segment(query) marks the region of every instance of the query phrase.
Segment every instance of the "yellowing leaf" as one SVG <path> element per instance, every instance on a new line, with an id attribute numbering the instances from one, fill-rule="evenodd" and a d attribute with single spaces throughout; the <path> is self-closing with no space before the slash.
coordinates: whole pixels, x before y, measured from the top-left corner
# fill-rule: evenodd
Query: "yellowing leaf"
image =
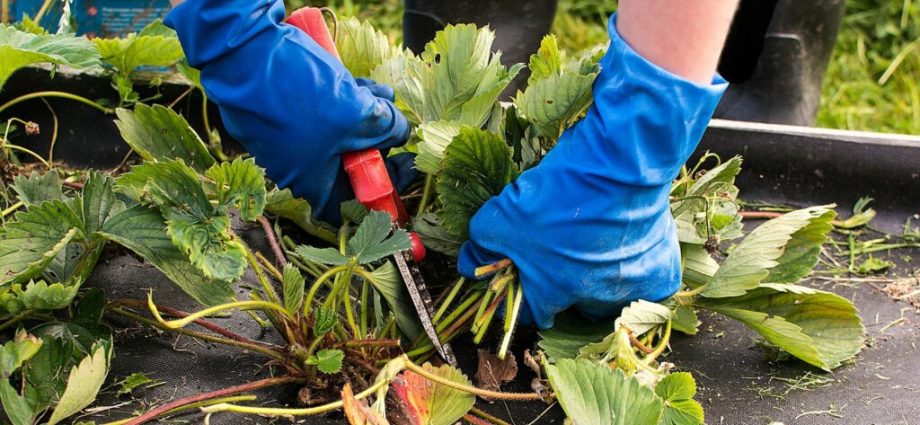
<path id="1" fill-rule="evenodd" d="M 375 411 L 369 408 L 365 400 L 357 400 L 354 395 L 350 383 L 346 383 L 341 393 L 343 405 L 343 410 L 350 425 L 389 425 L 389 422 L 382 416 Z"/>
<path id="2" fill-rule="evenodd" d="M 109 363 L 111 352 L 106 344 L 99 344 L 92 354 L 86 357 L 76 366 L 70 372 L 66 387 L 50 417 L 48 424 L 53 425 L 78 412 L 93 402 L 102 386 L 108 373 Z"/>
<path id="3" fill-rule="evenodd" d="M 392 386 L 402 409 L 412 425 L 452 425 L 467 413 L 473 406 L 476 398 L 471 394 L 429 381 L 421 376 L 410 371 L 405 371 L 393 382 Z M 459 370 L 448 365 L 443 365 L 437 368 L 426 363 L 422 367 L 428 372 L 457 383 L 469 386 L 471 384 L 465 375 Z"/>

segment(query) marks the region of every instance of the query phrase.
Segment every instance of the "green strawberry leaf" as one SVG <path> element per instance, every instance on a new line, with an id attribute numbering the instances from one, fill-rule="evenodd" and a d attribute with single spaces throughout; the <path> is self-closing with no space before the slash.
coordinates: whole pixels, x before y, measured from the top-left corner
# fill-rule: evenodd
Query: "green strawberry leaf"
<path id="1" fill-rule="evenodd" d="M 319 371 L 325 374 L 332 374 L 337 373 L 342 369 L 344 357 L 344 351 L 337 349 L 324 349 L 318 351 L 307 359 L 307 364 L 316 366 Z"/>
<path id="2" fill-rule="evenodd" d="M 124 75 L 130 75 L 137 68 L 143 66 L 163 67 L 173 65 L 184 56 L 180 43 L 174 32 L 163 25 L 160 19 L 153 21 L 139 33 L 132 33 L 123 38 L 98 38 L 92 39 L 102 60 L 112 66 L 120 73 Z"/>
<path id="3" fill-rule="evenodd" d="M 173 244 L 188 256 L 189 261 L 208 277 L 221 281 L 231 282 L 241 277 L 247 266 L 245 249 L 239 242 L 231 240 L 228 234 L 230 227 L 230 219 L 223 215 L 201 220 L 192 216 L 180 214 L 167 214 L 167 233 L 172 239 Z"/>
<path id="4" fill-rule="evenodd" d="M 147 388 L 163 384 L 164 382 L 149 377 L 143 373 L 135 372 L 128 376 L 123 380 L 118 383 L 120 386 L 115 396 L 121 396 L 131 394 L 136 389 L 142 387 L 147 387 Z"/>
<path id="5" fill-rule="evenodd" d="M 320 306 L 314 310 L 314 320 L 313 329 L 314 337 L 318 338 L 332 331 L 338 319 L 337 313 L 334 309 Z"/>
<path id="6" fill-rule="evenodd" d="M 388 38 L 382 31 L 378 30 L 369 22 L 352 17 L 347 17 L 338 21 L 338 36 L 335 41 L 337 50 L 344 65 L 355 77 L 370 77 L 375 69 L 383 63 L 402 54 L 402 49 L 392 44 Z"/>
<path id="7" fill-rule="evenodd" d="M 14 221 L 7 223 L 0 232 L 0 287 L 9 283 L 24 283 L 38 276 L 47 266 L 71 241 L 83 237 L 79 229 L 81 222 L 77 215 L 69 205 L 59 200 L 52 200 L 33 206 L 27 211 L 17 213 Z"/>
<path id="8" fill-rule="evenodd" d="M 302 260 L 310 262 L 314 262 L 327 265 L 342 265 L 347 263 L 350 260 L 338 250 L 333 248 L 319 248 L 301 245 L 295 248 L 295 255 Z"/>
<path id="9" fill-rule="evenodd" d="M 798 254 L 782 258 L 795 233 L 807 228 L 812 224 L 827 221 L 833 218 L 833 211 L 826 206 L 808 208 L 791 212 L 762 224 L 745 237 L 733 250 L 716 272 L 701 295 L 708 298 L 722 298 L 739 296 L 756 287 L 770 275 L 770 270 L 778 266 L 784 266 L 799 258 Z M 793 265 L 796 271 L 798 274 L 798 266 Z"/>
<path id="10" fill-rule="evenodd" d="M 443 205 L 440 215 L 446 230 L 461 240 L 468 239 L 469 221 L 480 207 L 492 197 L 497 195 L 513 180 L 517 173 L 516 167 L 511 156 L 511 150 L 497 134 L 470 128 L 463 128 L 460 133 L 446 149 L 442 172 L 438 175 L 437 186 L 440 201 Z"/>
<path id="11" fill-rule="evenodd" d="M 262 213 L 266 205 L 265 171 L 256 165 L 253 158 L 244 160 L 238 157 L 231 162 L 225 162 L 214 165 L 204 174 L 215 182 L 217 197 L 219 208 L 236 207 L 240 210 L 241 218 L 247 221 L 255 221 Z"/>
<path id="12" fill-rule="evenodd" d="M 674 330 L 679 331 L 688 335 L 696 335 L 698 331 L 698 328 L 701 323 L 695 310 L 691 307 L 684 305 L 678 305 L 673 312 L 672 325 Z"/>
<path id="13" fill-rule="evenodd" d="M 3 23 L 0 27 L 0 69 L 0 89 L 14 72 L 27 65 L 39 63 L 50 63 L 56 65 L 64 65 L 76 68 L 87 68 L 99 65 L 99 55 L 95 50 L 92 43 L 85 38 L 66 34 L 42 35 L 22 31 Z"/>
<path id="14" fill-rule="evenodd" d="M 408 233 L 403 230 L 392 231 L 392 221 L 389 213 L 378 211 L 372 211 L 362 222 L 353 236 L 348 241 L 346 245 L 346 255 L 356 259 L 358 264 L 367 264 L 388 256 L 411 248 Z"/>
<path id="15" fill-rule="evenodd" d="M 660 425 L 699 425 L 704 423 L 704 415 L 702 406 L 693 398 L 696 393 L 696 384 L 692 375 L 687 372 L 670 373 L 660 380 L 655 387 L 655 393 L 664 400 L 664 410 Z"/>
<path id="16" fill-rule="evenodd" d="M 810 288 L 786 284 L 762 284 L 743 295 L 729 298 L 709 299 L 696 299 L 695 306 L 705 308 L 739 320 L 773 344 L 807 363 L 825 370 L 834 369 L 857 354 L 864 347 L 865 331 L 857 310 L 850 301 L 835 294 Z"/>
<path id="17" fill-rule="evenodd" d="M 544 37 L 536 54 L 531 55 L 528 68 L 531 72 L 528 82 L 528 86 L 532 85 L 541 80 L 549 78 L 560 73 L 562 69 L 562 53 L 559 49 L 557 36 L 551 34 Z"/>
<path id="18" fill-rule="evenodd" d="M 419 57 L 407 53 L 386 61 L 372 72 L 373 79 L 390 86 L 395 90 L 397 103 L 411 121 L 416 124 L 439 121 L 456 121 L 463 125 L 479 128 L 486 124 L 501 93 L 520 71 L 524 65 L 518 64 L 506 69 L 501 63 L 501 53 L 491 53 L 495 35 L 487 28 L 477 28 L 474 24 L 459 25 L 450 25 L 438 32 Z"/>
<path id="19" fill-rule="evenodd" d="M 183 117 L 171 109 L 161 105 L 148 106 L 143 104 L 136 104 L 133 110 L 123 109 L 115 110 L 118 118 L 115 122 L 123 138 L 134 151 L 147 161 L 182 160 L 198 172 L 203 172 L 214 165 L 216 161 L 208 151 L 204 143 Z"/>
<path id="20" fill-rule="evenodd" d="M 54 200 L 63 200 L 64 198 L 61 179 L 56 171 L 51 171 L 41 175 L 34 171 L 27 177 L 24 175 L 18 175 L 14 177 L 12 187 L 17 194 L 19 199 L 27 206 L 37 205 L 45 201 Z"/>
<path id="21" fill-rule="evenodd" d="M 770 273 L 763 282 L 778 283 L 796 283 L 811 273 L 818 261 L 822 246 L 833 228 L 832 222 L 836 215 L 833 210 L 829 210 L 821 216 L 812 220 L 809 224 L 792 234 L 791 238 L 785 246 L 783 254 L 776 260 L 778 264 L 770 269 Z"/>
<path id="22" fill-rule="evenodd" d="M 229 283 L 205 276 L 200 270 L 189 262 L 189 257 L 175 246 L 166 231 L 166 223 L 162 215 L 155 210 L 145 206 L 134 206 L 108 220 L 100 235 L 131 250 L 152 264 L 185 292 L 200 303 L 208 306 L 233 301 L 234 297 L 233 288 Z"/>
<path id="23" fill-rule="evenodd" d="M 436 175 L 440 172 L 445 149 L 460 132 L 461 125 L 457 122 L 453 121 L 435 121 L 421 124 L 416 130 L 420 141 L 418 145 L 418 154 L 415 159 L 415 164 L 417 169 L 425 173 Z"/>
<path id="24" fill-rule="evenodd" d="M 389 260 L 371 272 L 370 282 L 376 291 L 383 297 L 391 311 L 395 313 L 397 325 L 408 340 L 413 341 L 423 333 L 422 327 L 418 319 L 418 315 L 398 269 Z"/>
<path id="25" fill-rule="evenodd" d="M 663 408 L 662 401 L 651 388 L 643 385 L 634 377 L 628 377 L 620 370 L 593 361 L 562 359 L 555 364 L 546 366 L 547 376 L 560 404 L 571 422 L 576 425 L 658 425 Z"/>
<path id="26" fill-rule="evenodd" d="M 265 211 L 269 213 L 289 220 L 306 232 L 321 239 L 329 241 L 336 241 L 336 236 L 335 231 L 323 223 L 314 221 L 312 217 L 312 209 L 309 203 L 305 200 L 301 198 L 295 198 L 289 189 L 280 190 L 274 189 L 267 193 Z"/>
<path id="27" fill-rule="evenodd" d="M 462 242 L 445 230 L 441 221 L 435 213 L 426 213 L 414 218 L 412 224 L 412 230 L 418 234 L 426 248 L 454 257 L 458 257 L 460 247 Z"/>
<path id="28" fill-rule="evenodd" d="M 284 304 L 286 309 L 292 314 L 298 314 L 304 302 L 304 296 L 305 280 L 298 268 L 287 262 L 284 267 L 282 275 L 282 285 L 284 297 Z"/>
<path id="29" fill-rule="evenodd" d="M 541 338 L 538 345 L 548 357 L 550 361 L 557 361 L 561 359 L 573 359 L 579 356 L 579 350 L 589 344 L 600 342 L 614 330 L 614 323 L 607 321 L 590 321 L 572 312 L 565 312 L 556 316 L 554 328 L 538 332 Z"/>
<path id="30" fill-rule="evenodd" d="M 637 337 L 644 334 L 656 326 L 666 323 L 672 318 L 672 313 L 671 309 L 663 305 L 642 300 L 638 300 L 633 302 L 622 310 L 619 317 L 615 320 L 615 329 L 625 327 L 631 331 Z"/>

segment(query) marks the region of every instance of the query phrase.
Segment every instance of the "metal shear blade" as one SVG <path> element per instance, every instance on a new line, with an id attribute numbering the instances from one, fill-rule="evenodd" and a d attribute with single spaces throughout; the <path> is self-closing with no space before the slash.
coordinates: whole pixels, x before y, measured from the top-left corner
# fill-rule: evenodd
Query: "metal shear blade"
<path id="1" fill-rule="evenodd" d="M 431 298 L 423 279 L 414 263 L 410 252 L 401 252 L 394 255 L 395 261 L 406 286 L 426 334 L 438 352 L 442 359 L 453 366 L 457 365 L 455 356 L 449 344 L 441 342 L 432 319 L 433 311 Z"/>

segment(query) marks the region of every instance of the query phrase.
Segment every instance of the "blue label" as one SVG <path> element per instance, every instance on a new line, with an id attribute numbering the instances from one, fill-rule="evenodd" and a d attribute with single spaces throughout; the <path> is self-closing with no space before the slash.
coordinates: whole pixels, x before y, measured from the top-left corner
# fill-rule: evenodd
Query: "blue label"
<path id="1" fill-rule="evenodd" d="M 119 37 L 134 32 L 138 32 L 145 26 L 156 19 L 164 17 L 170 8 L 169 0 L 74 0 L 71 7 L 74 28 L 78 35 L 86 35 L 90 37 Z M 25 15 L 32 17 L 38 12 L 44 0 L 10 0 L 9 11 L 9 16 L 13 21 L 17 21 Z M 62 12 L 62 3 L 56 0 L 40 21 L 41 26 L 52 32 L 56 31 Z"/>

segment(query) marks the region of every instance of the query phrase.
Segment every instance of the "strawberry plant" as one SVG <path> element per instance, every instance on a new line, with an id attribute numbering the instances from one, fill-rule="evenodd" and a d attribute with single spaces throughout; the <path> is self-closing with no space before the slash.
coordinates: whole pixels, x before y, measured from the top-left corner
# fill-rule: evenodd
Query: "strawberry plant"
<path id="1" fill-rule="evenodd" d="M 138 65 L 168 66 L 180 60 L 174 39 L 157 23 L 126 39 L 89 42 L 75 37 L 30 35 L 2 26 L 0 45 L 20 61 L 92 66 L 101 58 L 109 64 L 123 107 L 113 111 L 86 99 L 75 99 L 114 114 L 120 134 L 140 160 L 128 170 L 66 173 L 32 152 L 49 169 L 26 173 L 20 164 L 13 165 L 0 242 L 0 397 L 5 417 L 16 425 L 59 421 L 88 406 L 101 386 L 114 351 L 104 315 L 124 317 L 151 327 L 257 353 L 270 361 L 274 377 L 176 400 L 131 417 L 126 423 L 145 423 L 194 404 L 205 412 L 292 416 L 320 414 L 343 408 L 350 423 L 387 423 L 387 413 L 397 409 L 413 424 L 489 423 L 490 419 L 473 408 L 477 397 L 506 400 L 550 399 L 547 393 L 509 393 L 475 387 L 456 367 L 420 364 L 434 356 L 400 276 L 389 257 L 411 247 L 407 232 L 392 229 L 389 216 L 349 202 L 342 205 L 343 225 L 338 228 L 313 220 L 309 203 L 273 185 L 251 158 L 224 158 L 211 128 L 206 142 L 172 108 L 140 102 L 129 83 Z M 817 368 L 831 371 L 856 355 L 863 345 L 864 328 L 852 303 L 834 294 L 796 284 L 811 272 L 835 218 L 830 205 L 788 212 L 744 234 L 734 182 L 742 163 L 740 158 L 722 159 L 707 154 L 673 183 L 670 202 L 681 245 L 683 289 L 665 302 L 634 301 L 616 319 L 591 323 L 564 313 L 554 328 L 540 333 L 536 360 L 528 362 L 574 423 L 701 424 L 704 420 L 693 377 L 662 360 L 673 332 L 697 333 L 699 310 L 709 310 L 742 322 L 773 345 Z M 368 23 L 345 19 L 336 42 L 344 63 L 357 76 L 370 76 L 395 88 L 397 105 L 415 126 L 407 150 L 417 152 L 416 167 L 426 174 L 425 183 L 409 196 L 417 210 L 411 225 L 429 249 L 454 258 L 476 210 L 524 170 L 536 165 L 589 106 L 601 49 L 570 57 L 548 36 L 531 60 L 528 86 L 503 105 L 497 98 L 524 65 L 504 67 L 492 49 L 493 33 L 471 25 L 448 26 L 418 56 L 397 47 Z M 432 320 L 443 342 L 467 335 L 481 344 L 495 328 L 502 334 L 496 359 L 514 362 L 508 355 L 523 294 L 512 262 L 503 261 L 476 271 L 492 278 L 478 283 L 460 279 L 444 287 Z M 159 294 L 151 292 L 146 300 L 108 299 L 83 285 L 110 245 L 121 246 L 155 267 L 204 309 L 188 313 L 157 302 Z M 281 384 L 296 384 L 309 390 L 298 407 L 258 407 L 234 403 L 228 396 Z M 277 333 L 279 344 L 245 338 L 221 326 L 214 314 L 242 310 L 261 325 Z M 237 222 L 262 224 L 273 247 L 274 262 L 250 248 L 237 233 Z M 294 225 L 315 238 L 309 244 L 279 232 Z M 3 135 L 4 156 L 21 152 Z M 258 285 L 240 285 L 247 270 L 252 270 Z M 194 70 L 178 65 L 198 89 Z M 44 48 L 62 42 L 68 54 Z M 267 217 L 279 219 L 274 230 Z"/>

